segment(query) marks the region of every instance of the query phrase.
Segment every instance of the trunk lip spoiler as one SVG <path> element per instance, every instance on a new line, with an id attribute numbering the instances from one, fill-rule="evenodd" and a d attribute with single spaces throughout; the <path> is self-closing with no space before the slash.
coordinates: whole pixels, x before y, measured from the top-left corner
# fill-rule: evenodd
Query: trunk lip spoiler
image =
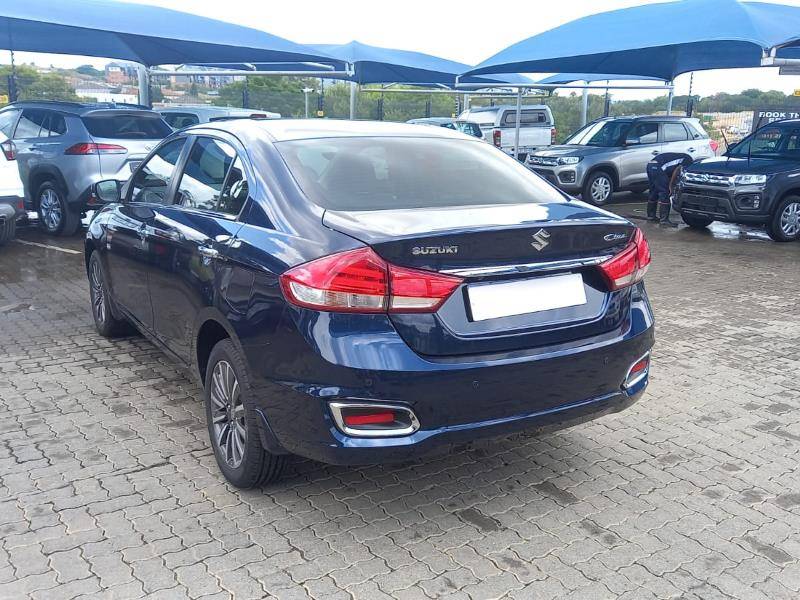
<path id="1" fill-rule="evenodd" d="M 553 261 L 491 266 L 485 267 L 469 267 L 444 269 L 438 271 L 442 273 L 464 277 L 478 277 L 482 276 L 557 271 L 598 265 L 613 257 L 613 254 L 588 258 L 570 259 Z"/>

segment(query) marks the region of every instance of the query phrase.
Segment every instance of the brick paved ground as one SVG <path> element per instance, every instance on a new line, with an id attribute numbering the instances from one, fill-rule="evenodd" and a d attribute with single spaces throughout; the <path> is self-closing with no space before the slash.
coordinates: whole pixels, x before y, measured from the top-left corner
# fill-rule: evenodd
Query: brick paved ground
<path id="1" fill-rule="evenodd" d="M 2 598 L 363 598 L 673 598 L 794 599 L 800 592 L 800 480 L 797 465 L 800 442 L 800 245 L 776 245 L 759 237 L 738 239 L 735 227 L 720 239 L 686 230 L 662 231 L 645 225 L 656 259 L 647 281 L 658 318 L 658 340 L 652 384 L 644 400 L 625 413 L 552 435 L 504 440 L 399 467 L 337 468 L 296 460 L 284 482 L 259 491 L 240 492 L 223 483 L 208 447 L 199 389 L 140 336 L 109 343 L 92 329 L 81 256 L 17 243 L 0 250 L 0 592 Z M 54 241 L 23 231 L 22 239 L 79 248 L 80 239 Z"/>

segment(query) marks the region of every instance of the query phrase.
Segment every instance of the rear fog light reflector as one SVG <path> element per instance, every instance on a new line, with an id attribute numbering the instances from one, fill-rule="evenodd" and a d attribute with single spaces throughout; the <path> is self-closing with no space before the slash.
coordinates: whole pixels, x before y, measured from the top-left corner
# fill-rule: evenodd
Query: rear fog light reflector
<path id="1" fill-rule="evenodd" d="M 329 406 L 335 423 L 338 429 L 349 436 L 358 437 L 390 437 L 410 435 L 419 429 L 419 422 L 411 409 L 402 406 L 360 402 L 331 402 Z"/>
<path id="2" fill-rule="evenodd" d="M 650 357 L 649 353 L 636 361 L 629 369 L 622 387 L 628 389 L 637 384 L 649 374 Z"/>

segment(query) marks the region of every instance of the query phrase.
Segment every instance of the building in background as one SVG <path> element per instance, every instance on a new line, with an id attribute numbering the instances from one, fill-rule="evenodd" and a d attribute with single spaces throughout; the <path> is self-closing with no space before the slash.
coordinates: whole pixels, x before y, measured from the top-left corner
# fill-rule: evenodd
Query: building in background
<path id="1" fill-rule="evenodd" d="M 111 62 L 106 65 L 105 68 L 104 78 L 107 83 L 116 84 L 124 84 L 136 81 L 138 74 L 138 66 L 132 63 L 118 62 Z"/>

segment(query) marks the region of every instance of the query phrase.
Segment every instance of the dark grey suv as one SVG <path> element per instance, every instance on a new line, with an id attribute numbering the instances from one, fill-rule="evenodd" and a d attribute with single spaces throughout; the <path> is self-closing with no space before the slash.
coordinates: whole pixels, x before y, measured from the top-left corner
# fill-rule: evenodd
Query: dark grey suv
<path id="1" fill-rule="evenodd" d="M 45 232 L 55 235 L 72 235 L 80 225 L 81 218 L 90 207 L 90 187 L 97 181 L 110 178 L 125 180 L 162 138 L 173 132 L 157 113 L 139 106 L 45 101 L 39 102 L 25 101 L 8 105 L 0 113 L 0 129 L 10 138 L 24 188 L 26 209 L 38 212 L 40 225 Z"/>
<path id="2" fill-rule="evenodd" d="M 527 162 L 529 167 L 552 183 L 570 193 L 581 194 L 583 200 L 598 205 L 607 204 L 615 191 L 643 189 L 647 187 L 646 164 L 656 155 L 663 152 L 685 153 L 694 160 L 715 156 L 711 141 L 698 120 L 693 118 L 662 116 L 605 117 L 588 124 L 568 138 L 565 143 L 532 153 Z"/>

